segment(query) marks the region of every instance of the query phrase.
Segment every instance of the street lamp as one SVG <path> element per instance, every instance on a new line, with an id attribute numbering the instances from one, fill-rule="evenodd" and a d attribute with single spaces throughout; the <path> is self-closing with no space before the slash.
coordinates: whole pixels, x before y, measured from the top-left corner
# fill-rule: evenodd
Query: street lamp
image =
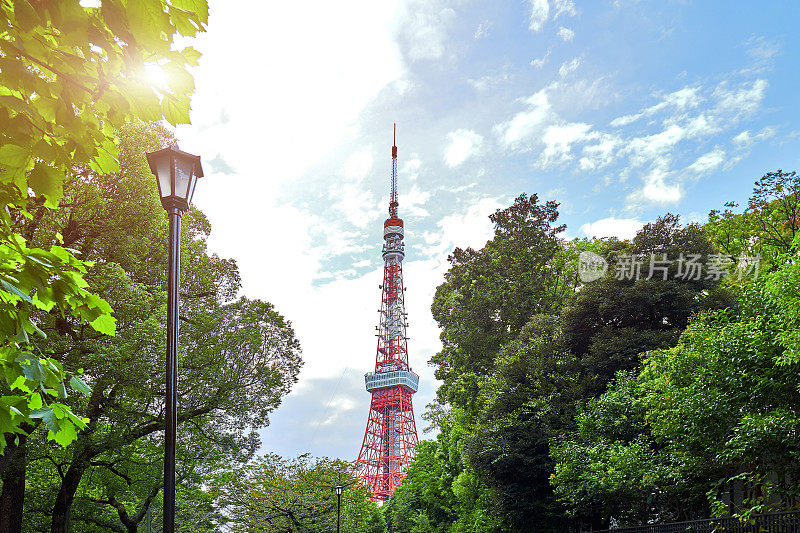
<path id="1" fill-rule="evenodd" d="M 341 504 L 341 498 L 344 486 L 340 485 L 336 485 L 335 489 L 337 496 L 337 533 L 341 532 L 340 531 Z"/>
<path id="2" fill-rule="evenodd" d="M 177 368 L 179 287 L 180 265 L 180 236 L 181 216 L 189 207 L 194 191 L 197 179 L 204 176 L 199 157 L 180 151 L 176 145 L 146 154 L 151 171 L 156 177 L 162 204 L 167 212 L 169 223 L 168 296 L 165 419 L 164 483 L 163 533 L 174 533 L 175 499 L 176 436 L 177 422 Z"/>

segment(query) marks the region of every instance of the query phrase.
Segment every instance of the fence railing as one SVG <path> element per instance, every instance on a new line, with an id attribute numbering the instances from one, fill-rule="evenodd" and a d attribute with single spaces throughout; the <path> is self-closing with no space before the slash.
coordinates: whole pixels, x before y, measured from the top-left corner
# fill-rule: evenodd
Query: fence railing
<path id="1" fill-rule="evenodd" d="M 783 512 L 752 515 L 749 520 L 745 521 L 730 517 L 659 524 L 654 524 L 594 531 L 594 533 L 796 533 L 800 532 L 800 511 Z"/>

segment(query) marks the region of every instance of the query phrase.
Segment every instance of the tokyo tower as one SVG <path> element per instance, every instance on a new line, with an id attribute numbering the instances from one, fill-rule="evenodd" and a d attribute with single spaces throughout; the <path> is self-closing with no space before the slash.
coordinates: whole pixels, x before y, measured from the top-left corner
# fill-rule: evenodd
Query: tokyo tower
<path id="1" fill-rule="evenodd" d="M 396 136 L 392 149 L 391 192 L 389 206 L 389 216 L 384 223 L 382 256 L 384 260 L 381 306 L 379 318 L 377 350 L 374 371 L 365 374 L 366 389 L 372 396 L 364 438 L 356 465 L 360 481 L 371 491 L 373 501 L 387 501 L 404 477 L 406 469 L 413 458 L 418 442 L 411 397 L 418 390 L 419 376 L 412 371 L 408 363 L 407 341 L 402 266 L 404 255 L 404 229 L 402 219 L 398 218 L 397 169 Z"/>

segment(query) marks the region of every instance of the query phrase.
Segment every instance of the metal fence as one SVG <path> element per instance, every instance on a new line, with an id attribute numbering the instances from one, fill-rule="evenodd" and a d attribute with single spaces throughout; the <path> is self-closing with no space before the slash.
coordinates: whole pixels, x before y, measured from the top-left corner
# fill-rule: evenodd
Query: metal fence
<path id="1" fill-rule="evenodd" d="M 786 512 L 752 515 L 749 520 L 745 521 L 730 517 L 661 524 L 655 524 L 603 530 L 595 530 L 595 533 L 800 533 L 800 511 L 791 511 Z"/>

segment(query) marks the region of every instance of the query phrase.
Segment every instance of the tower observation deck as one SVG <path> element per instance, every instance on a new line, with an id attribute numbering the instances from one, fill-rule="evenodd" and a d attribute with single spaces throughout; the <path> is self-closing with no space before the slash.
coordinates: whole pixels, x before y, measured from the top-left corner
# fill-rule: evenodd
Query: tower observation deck
<path id="1" fill-rule="evenodd" d="M 381 306 L 379 318 L 376 360 L 374 371 L 365 374 L 365 389 L 371 393 L 371 403 L 364 438 L 356 465 L 360 481 L 371 491 L 373 501 L 384 501 L 390 498 L 395 488 L 401 482 L 416 451 L 418 440 L 413 411 L 412 396 L 418 389 L 419 376 L 413 372 L 408 362 L 407 341 L 407 315 L 405 311 L 402 266 L 404 255 L 404 231 L 403 220 L 398 218 L 397 171 L 397 146 L 392 144 L 392 157 L 391 192 L 389 206 L 389 216 L 384 223 L 382 256 L 384 261 Z"/>

